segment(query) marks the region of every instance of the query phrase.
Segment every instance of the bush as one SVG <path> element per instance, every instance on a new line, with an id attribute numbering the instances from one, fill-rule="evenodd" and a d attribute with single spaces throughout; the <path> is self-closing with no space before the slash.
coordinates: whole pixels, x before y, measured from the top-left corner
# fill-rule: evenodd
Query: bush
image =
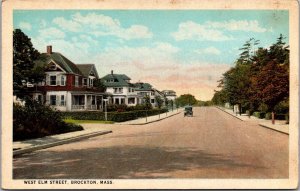
<path id="1" fill-rule="evenodd" d="M 49 107 L 38 103 L 39 102 L 33 101 L 28 99 L 25 106 L 14 104 L 13 107 L 13 139 L 14 141 L 41 137 L 45 136 L 73 131 L 83 130 L 82 126 L 72 124 L 68 124 L 63 121 L 60 112 L 54 111 Z"/>
<path id="2" fill-rule="evenodd" d="M 279 102 L 274 108 L 274 110 L 276 113 L 285 114 L 283 113 L 288 113 L 289 111 L 289 101 L 283 101 Z"/>
<path id="3" fill-rule="evenodd" d="M 272 119 L 272 115 L 270 112 L 266 113 L 265 118 L 265 119 L 269 120 Z"/>
<path id="4" fill-rule="evenodd" d="M 263 119 L 261 118 L 265 118 L 266 113 L 264 112 L 253 112 L 253 115 L 258 118 Z"/>
<path id="5" fill-rule="evenodd" d="M 284 120 L 289 121 L 289 114 L 275 114 L 275 119 L 278 120 Z M 272 119 L 272 113 L 270 112 L 268 112 L 265 117 L 265 119 L 270 120 Z"/>
<path id="6" fill-rule="evenodd" d="M 137 111 L 121 112 L 107 112 L 107 120 L 109 121 L 120 122 L 137 119 L 137 118 L 155 115 L 167 112 L 169 110 L 165 109 L 154 109 L 150 110 L 141 110 Z M 102 121 L 105 120 L 105 114 L 104 112 L 90 111 L 79 111 L 77 112 L 61 112 L 64 118 L 69 118 L 77 120 L 98 120 Z"/>

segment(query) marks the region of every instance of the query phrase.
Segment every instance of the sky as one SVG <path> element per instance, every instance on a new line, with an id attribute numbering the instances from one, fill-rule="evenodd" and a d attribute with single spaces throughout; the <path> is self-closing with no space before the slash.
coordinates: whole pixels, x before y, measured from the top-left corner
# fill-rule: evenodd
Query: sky
<path id="1" fill-rule="evenodd" d="M 260 41 L 259 47 L 268 47 L 274 43 L 281 33 L 286 37 L 285 41 L 289 44 L 288 11 L 282 10 L 13 10 L 13 23 L 14 29 L 19 28 L 30 38 L 35 48 L 42 53 L 46 51 L 46 45 L 52 45 L 53 52 L 59 52 L 76 64 L 92 63 L 96 66 L 99 76 L 102 77 L 112 71 L 117 74 L 125 74 L 131 78 L 131 82 L 145 82 L 149 83 L 158 90 L 170 89 L 176 91 L 178 96 L 184 94 L 192 94 L 199 100 L 208 100 L 212 98 L 222 74 L 232 67 L 241 52 L 239 48 L 250 38 L 254 38 Z"/>

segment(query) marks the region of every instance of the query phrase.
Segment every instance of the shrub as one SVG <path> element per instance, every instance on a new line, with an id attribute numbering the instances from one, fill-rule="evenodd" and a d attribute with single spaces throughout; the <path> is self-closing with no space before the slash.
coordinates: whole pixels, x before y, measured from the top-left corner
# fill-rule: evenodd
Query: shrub
<path id="1" fill-rule="evenodd" d="M 277 113 L 284 114 L 289 112 L 289 102 L 287 99 L 286 101 L 282 101 L 277 104 L 274 108 L 274 111 Z"/>
<path id="2" fill-rule="evenodd" d="M 28 99 L 27 98 L 25 107 L 17 104 L 13 104 L 13 140 L 22 140 L 26 139 L 37 138 L 49 135 L 64 133 L 72 131 L 83 130 L 82 126 L 72 124 L 68 124 L 63 121 L 60 112 L 54 111 L 49 107 L 32 100 Z"/>
<path id="3" fill-rule="evenodd" d="M 270 112 L 266 113 L 265 118 L 265 119 L 269 120 L 272 119 L 272 115 Z"/>
<path id="4" fill-rule="evenodd" d="M 264 112 L 253 112 L 253 115 L 258 118 L 263 119 L 261 118 L 265 118 L 266 113 Z"/>
<path id="5" fill-rule="evenodd" d="M 120 112 L 107 112 L 107 120 L 109 121 L 120 122 L 137 119 L 137 118 L 155 115 L 162 113 L 164 113 L 168 111 L 167 109 L 153 109 L 151 110 L 140 110 L 136 111 Z M 90 111 L 79 111 L 77 112 L 61 112 L 64 118 L 69 118 L 77 120 L 101 120 L 101 121 L 105 120 L 105 114 L 104 112 Z"/>

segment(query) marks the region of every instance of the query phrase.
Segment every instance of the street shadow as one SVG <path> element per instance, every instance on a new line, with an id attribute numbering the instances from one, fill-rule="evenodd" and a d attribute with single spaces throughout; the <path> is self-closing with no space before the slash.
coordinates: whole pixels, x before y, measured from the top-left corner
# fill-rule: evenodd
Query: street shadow
<path id="1" fill-rule="evenodd" d="M 240 169 L 246 168 L 255 169 L 264 168 L 250 164 L 244 164 L 237 159 L 233 159 L 220 154 L 211 154 L 201 150 L 173 148 L 168 147 L 164 148 L 158 147 L 124 146 L 115 146 L 117 147 L 83 149 L 79 150 L 77 149 L 66 151 L 49 151 L 45 150 L 26 154 L 14 158 L 13 167 L 13 179 L 38 179 L 43 178 L 47 179 L 58 178 L 89 179 L 144 178 L 170 178 L 169 173 L 188 170 L 201 169 L 227 168 Z"/>

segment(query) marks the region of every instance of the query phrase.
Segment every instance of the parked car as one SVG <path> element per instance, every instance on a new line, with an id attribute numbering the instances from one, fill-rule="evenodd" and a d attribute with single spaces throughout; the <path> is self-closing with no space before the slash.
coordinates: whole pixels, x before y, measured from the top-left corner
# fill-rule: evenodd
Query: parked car
<path id="1" fill-rule="evenodd" d="M 191 116 L 192 118 L 193 114 L 193 107 L 191 106 L 185 106 L 184 109 L 184 117 L 187 116 Z"/>

